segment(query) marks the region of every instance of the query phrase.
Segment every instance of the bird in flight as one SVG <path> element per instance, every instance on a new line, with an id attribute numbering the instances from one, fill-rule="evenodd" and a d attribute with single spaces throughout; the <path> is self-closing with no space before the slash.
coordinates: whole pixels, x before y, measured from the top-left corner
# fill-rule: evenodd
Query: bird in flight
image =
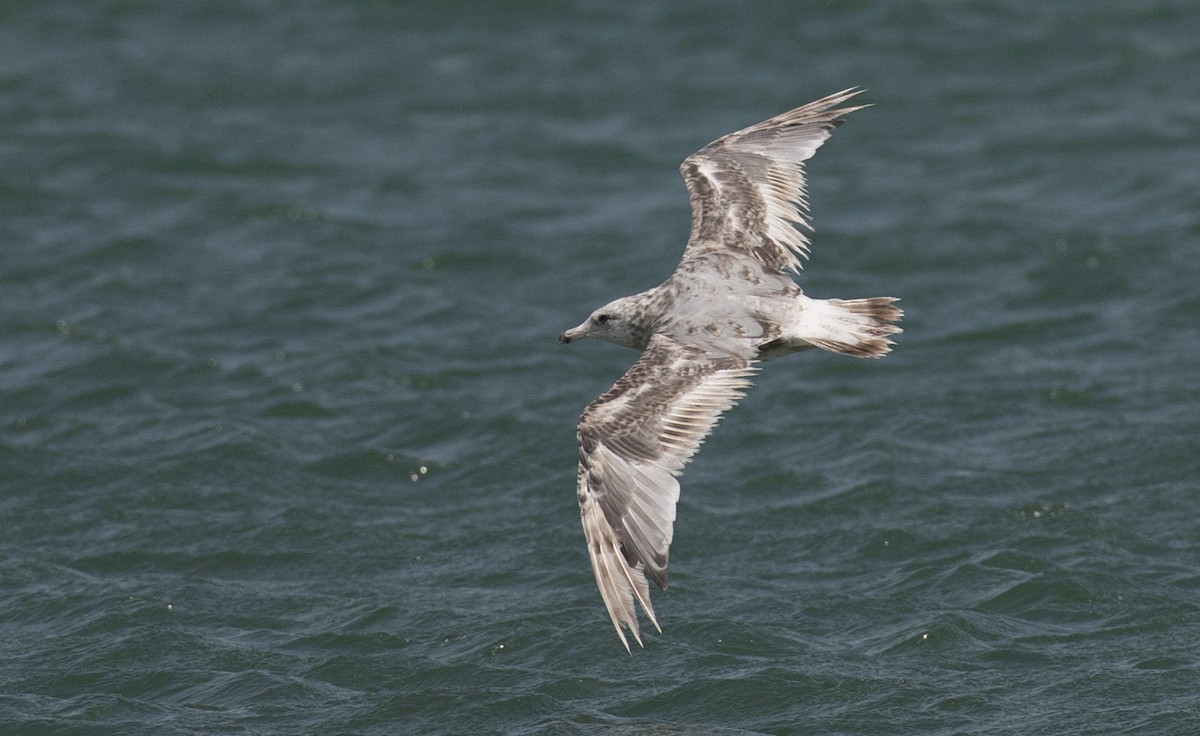
<path id="1" fill-rule="evenodd" d="M 668 580 L 668 557 L 679 494 L 677 477 L 724 412 L 744 395 L 760 362 L 812 347 L 856 357 L 878 358 L 889 352 L 902 313 L 891 296 L 860 299 L 815 299 L 804 294 L 788 272 L 798 273 L 809 246 L 806 186 L 803 164 L 843 121 L 842 116 L 867 106 L 838 107 L 862 91 L 853 87 L 720 138 L 685 159 L 680 168 L 693 210 L 690 236 L 679 265 L 665 282 L 644 292 L 620 298 L 594 311 L 583 323 L 560 334 L 560 344 L 593 337 L 642 351 L 641 357 L 616 383 L 585 408 L 578 423 L 577 495 L 589 557 L 600 593 L 620 640 L 629 651 L 626 628 L 641 646 L 636 604 L 661 634 L 650 600 L 648 578 L 665 590 Z"/>

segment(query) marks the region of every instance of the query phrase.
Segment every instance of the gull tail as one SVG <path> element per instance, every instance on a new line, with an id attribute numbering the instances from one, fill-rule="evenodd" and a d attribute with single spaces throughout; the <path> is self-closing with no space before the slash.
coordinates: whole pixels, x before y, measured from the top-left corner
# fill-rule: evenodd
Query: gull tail
<path id="1" fill-rule="evenodd" d="M 895 323 L 903 317 L 903 311 L 893 303 L 899 300 L 891 296 L 849 300 L 832 299 L 820 300 L 801 296 L 802 304 L 796 317 L 785 331 L 785 335 L 760 346 L 758 358 L 765 360 L 812 347 L 856 357 L 879 358 L 889 352 L 893 343 L 889 336 L 903 332 Z"/>
<path id="2" fill-rule="evenodd" d="M 856 357 L 878 358 L 890 352 L 893 342 L 888 336 L 902 332 L 894 323 L 902 319 L 903 311 L 893 303 L 899 300 L 893 297 L 876 297 L 864 299 L 846 300 L 835 299 L 815 301 L 817 334 L 805 340 L 812 345 L 829 351 Z"/>

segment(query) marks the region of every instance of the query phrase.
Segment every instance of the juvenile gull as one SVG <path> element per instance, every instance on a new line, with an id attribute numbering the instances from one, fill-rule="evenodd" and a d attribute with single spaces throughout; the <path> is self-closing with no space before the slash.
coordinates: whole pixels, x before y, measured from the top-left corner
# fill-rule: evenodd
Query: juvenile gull
<path id="1" fill-rule="evenodd" d="M 866 106 L 836 108 L 863 90 L 851 88 L 723 137 L 685 159 L 680 169 L 693 208 L 691 233 L 680 263 L 668 280 L 648 291 L 614 300 L 559 337 L 562 344 L 590 336 L 643 351 L 639 360 L 608 390 L 585 408 L 578 423 L 578 501 L 590 560 L 599 590 L 621 642 L 629 650 L 625 627 L 641 645 L 635 601 L 661 633 L 649 596 L 648 578 L 664 589 L 679 490 L 677 477 L 724 411 L 733 406 L 750 386 L 757 362 L 813 347 L 857 357 L 880 357 L 889 351 L 902 312 L 891 297 L 848 300 L 808 298 L 787 273 L 801 270 L 800 256 L 807 256 L 809 240 L 796 226 L 809 228 L 803 164 L 843 121 L 840 117 Z"/>

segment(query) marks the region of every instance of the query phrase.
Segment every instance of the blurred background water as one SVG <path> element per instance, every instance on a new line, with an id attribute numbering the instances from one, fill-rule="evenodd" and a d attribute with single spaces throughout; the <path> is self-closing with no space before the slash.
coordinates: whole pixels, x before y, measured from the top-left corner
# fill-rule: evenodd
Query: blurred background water
<path id="1" fill-rule="evenodd" d="M 1200 45 L 1200 16 L 1189 2 L 982 0 L 763 2 L 151 2 L 5 3 L 0 21 L 0 732 L 18 734 L 766 733 L 771 734 L 1180 734 L 1200 731 L 1200 385 Z M 801 284 L 815 297 L 901 296 L 907 315 L 895 353 L 879 362 L 808 353 L 767 365 L 754 392 L 729 415 L 684 477 L 669 591 L 654 594 L 664 631 L 627 656 L 613 633 L 588 570 L 574 495 L 574 420 L 637 356 L 608 344 L 555 345 L 554 336 L 609 299 L 657 284 L 676 264 L 690 221 L 677 163 L 712 138 L 854 84 L 875 107 L 853 115 L 809 165 L 816 242 Z"/>

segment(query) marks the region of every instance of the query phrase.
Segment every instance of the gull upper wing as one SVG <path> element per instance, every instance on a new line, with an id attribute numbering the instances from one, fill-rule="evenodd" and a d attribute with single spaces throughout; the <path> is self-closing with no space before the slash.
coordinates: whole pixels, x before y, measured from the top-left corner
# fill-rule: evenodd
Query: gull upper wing
<path id="1" fill-rule="evenodd" d="M 803 165 L 843 121 L 838 117 L 867 106 L 835 107 L 863 91 L 852 87 L 716 140 L 685 159 L 680 168 L 693 210 L 691 233 L 683 260 L 714 251 L 733 250 L 761 262 L 768 270 L 800 270 L 800 257 L 808 254 L 809 239 L 796 225 L 812 230 L 808 218 L 807 192 Z"/>
<path id="2" fill-rule="evenodd" d="M 628 628 L 640 646 L 635 599 L 657 629 L 661 631 L 651 606 L 647 577 L 666 588 L 668 556 L 680 488 L 676 477 L 724 412 L 744 394 L 756 369 L 749 359 L 729 355 L 715 356 L 663 334 L 653 336 L 641 358 L 607 391 L 585 408 L 579 423 L 578 499 L 589 556 L 598 586 L 616 631 L 628 651 L 629 645 L 622 627 Z"/>

